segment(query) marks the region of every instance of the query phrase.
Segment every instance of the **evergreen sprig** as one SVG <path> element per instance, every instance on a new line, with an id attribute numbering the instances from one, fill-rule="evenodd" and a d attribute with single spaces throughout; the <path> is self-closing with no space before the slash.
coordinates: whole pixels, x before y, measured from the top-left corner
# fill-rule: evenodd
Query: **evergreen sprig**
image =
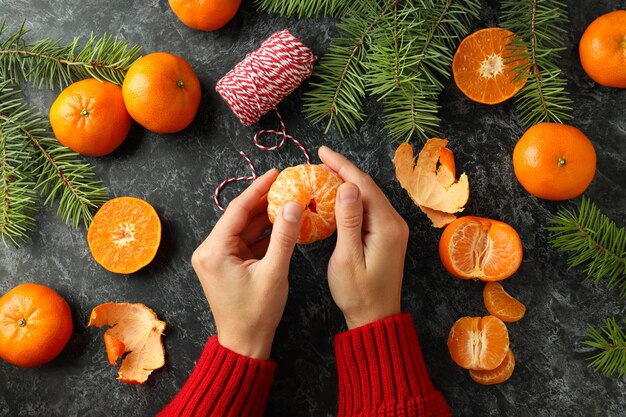
<path id="1" fill-rule="evenodd" d="M 299 18 L 308 17 L 313 17 L 321 15 L 325 16 L 338 17 L 342 16 L 349 8 L 360 3 L 353 0 L 255 0 L 255 5 L 258 10 L 286 16 L 291 16 L 295 15 Z"/>
<path id="2" fill-rule="evenodd" d="M 621 295 L 626 297 L 626 231 L 601 212 L 594 203 L 584 196 L 580 205 L 577 210 L 560 209 L 555 216 L 548 218 L 548 225 L 547 230 L 554 233 L 551 245 L 560 251 L 573 252 L 567 261 L 570 267 L 585 265 L 585 270 L 588 276 L 598 283 L 608 276 L 608 288 L 618 288 Z"/>
<path id="3" fill-rule="evenodd" d="M 9 86 L 9 82 L 5 81 L 0 84 L 0 144 L 2 144 L 0 190 L 3 194 L 3 200 L 0 206 L 0 232 L 4 241 L 8 240 L 19 246 L 34 225 L 33 216 L 37 206 L 36 191 L 40 192 L 45 199 L 43 204 L 49 204 L 58 200 L 57 215 L 76 228 L 81 221 L 87 226 L 91 220 L 93 212 L 108 200 L 107 190 L 95 176 L 92 165 L 82 161 L 78 155 L 60 144 L 50 133 L 49 125 L 46 118 L 33 108 L 28 107 L 17 90 Z"/>
<path id="4" fill-rule="evenodd" d="M 572 101 L 565 87 L 567 83 L 558 64 L 561 54 L 565 49 L 565 36 L 568 28 L 567 5 L 563 0 L 504 0 L 502 4 L 501 17 L 503 27 L 514 32 L 518 37 L 511 41 L 512 55 L 509 62 L 515 65 L 516 79 L 527 78 L 527 84 L 516 96 L 516 109 L 521 122 L 528 127 L 541 122 L 562 122 L 571 119 Z"/>
<path id="5" fill-rule="evenodd" d="M 305 111 L 312 122 L 316 123 L 328 119 L 327 130 L 333 123 L 342 135 L 363 119 L 363 100 L 367 92 L 384 101 L 386 127 L 394 139 L 408 139 L 415 134 L 423 138 L 436 131 L 439 124 L 437 99 L 443 86 L 441 79 L 449 77 L 452 58 L 457 41 L 467 33 L 472 20 L 478 16 L 480 7 L 479 0 L 367 0 L 360 3 L 358 8 L 349 10 L 338 26 L 340 33 L 338 37 L 333 39 L 329 51 L 317 65 L 311 91 L 305 94 Z"/>
<path id="6" fill-rule="evenodd" d="M 621 328 L 615 318 L 606 318 L 604 325 L 599 330 L 589 324 L 586 335 L 587 340 L 580 342 L 585 345 L 597 349 L 599 352 L 589 358 L 589 366 L 596 371 L 602 372 L 608 376 L 618 375 L 620 378 L 626 376 L 626 328 Z M 623 323 L 626 324 L 626 319 Z"/>
<path id="7" fill-rule="evenodd" d="M 9 241 L 18 246 L 27 239 L 29 232 L 33 230 L 35 223 L 35 217 L 38 207 L 38 198 L 35 189 L 36 181 L 31 170 L 33 163 L 33 152 L 32 148 L 24 137 L 19 120 L 25 115 L 16 96 L 19 92 L 7 88 L 5 83 L 0 83 L 0 236 L 5 244 Z"/>
<path id="8" fill-rule="evenodd" d="M 0 24 L 0 77 L 5 80 L 11 80 L 14 85 L 24 81 L 31 82 L 39 88 L 46 86 L 51 89 L 57 87 L 62 88 L 79 79 L 91 77 L 121 85 L 127 70 L 134 61 L 139 58 L 141 46 L 131 46 L 128 42 L 107 34 L 97 38 L 93 33 L 81 47 L 79 37 L 75 37 L 71 43 L 64 43 L 59 40 L 45 39 L 30 43 L 25 40 L 25 36 L 28 32 L 23 23 L 14 33 L 7 33 L 6 20 Z"/>

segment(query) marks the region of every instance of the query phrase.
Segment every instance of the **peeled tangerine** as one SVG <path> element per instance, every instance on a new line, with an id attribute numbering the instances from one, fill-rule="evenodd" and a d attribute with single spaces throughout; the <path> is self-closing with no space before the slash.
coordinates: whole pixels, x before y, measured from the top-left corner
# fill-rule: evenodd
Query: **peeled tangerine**
<path id="1" fill-rule="evenodd" d="M 454 362 L 465 369 L 487 371 L 496 369 L 503 361 L 509 349 L 509 339 L 507 327 L 501 320 L 493 316 L 483 317 L 463 317 L 456 321 L 450 331 L 447 344 L 451 356 Z"/>
<path id="2" fill-rule="evenodd" d="M 396 151 L 394 158 L 397 179 L 412 199 L 428 217 L 435 227 L 442 228 L 456 219 L 455 213 L 462 211 L 469 197 L 469 183 L 467 175 L 463 173 L 457 182 L 454 158 L 452 151 L 447 148 L 448 140 L 434 138 L 428 140 L 421 151 L 415 164 L 413 148 L 407 143 L 401 144 Z"/>
<path id="3" fill-rule="evenodd" d="M 115 365 L 118 359 L 122 357 L 124 353 L 130 352 L 122 360 L 117 379 L 123 382 L 131 384 L 143 384 L 154 370 L 161 368 L 165 363 L 165 353 L 161 338 L 167 323 L 159 320 L 153 310 L 140 303 L 117 303 L 109 302 L 95 307 L 92 311 L 88 326 L 102 327 L 106 325 L 111 327 L 104 333 L 104 338 L 107 355 L 110 364 Z"/>
<path id="4" fill-rule="evenodd" d="M 335 206 L 336 193 L 343 181 L 337 174 L 319 165 L 306 164 L 287 168 L 280 173 L 268 192 L 268 206 L 267 210 L 269 219 L 273 223 L 280 210 L 287 202 L 292 201 L 300 204 L 304 209 L 298 243 L 310 243 L 330 237 L 336 231 Z"/>
<path id="5" fill-rule="evenodd" d="M 509 277 L 515 273 L 521 264 L 523 252 L 521 239 L 513 227 L 503 222 L 486 218 L 471 216 L 466 216 L 458 219 L 448 225 L 442 234 L 439 244 L 439 254 L 445 268 L 453 275 L 462 279 L 479 279 L 485 281 L 498 281 Z"/>

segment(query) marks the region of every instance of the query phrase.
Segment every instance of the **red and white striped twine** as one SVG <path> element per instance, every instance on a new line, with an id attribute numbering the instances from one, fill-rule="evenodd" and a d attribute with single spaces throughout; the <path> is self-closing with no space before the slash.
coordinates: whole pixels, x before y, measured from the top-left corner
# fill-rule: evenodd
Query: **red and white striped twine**
<path id="1" fill-rule="evenodd" d="M 272 35 L 257 50 L 250 53 L 236 66 L 217 82 L 216 89 L 244 125 L 249 126 L 255 123 L 265 114 L 271 110 L 275 110 L 281 126 L 281 130 L 265 129 L 258 131 L 254 136 L 254 145 L 265 151 L 273 151 L 282 147 L 288 139 L 295 143 L 303 153 L 308 164 L 311 158 L 304 146 L 294 137 L 288 134 L 282 118 L 276 107 L 283 99 L 297 88 L 303 80 L 311 75 L 316 58 L 311 51 L 287 30 L 283 30 Z M 214 199 L 218 209 L 225 211 L 219 201 L 219 195 L 223 187 L 232 182 L 256 179 L 257 175 L 250 158 L 240 150 L 241 155 L 245 158 L 253 175 L 229 178 L 219 184 L 214 192 Z M 259 136 L 266 133 L 281 136 L 280 142 L 272 147 L 259 143 Z"/>

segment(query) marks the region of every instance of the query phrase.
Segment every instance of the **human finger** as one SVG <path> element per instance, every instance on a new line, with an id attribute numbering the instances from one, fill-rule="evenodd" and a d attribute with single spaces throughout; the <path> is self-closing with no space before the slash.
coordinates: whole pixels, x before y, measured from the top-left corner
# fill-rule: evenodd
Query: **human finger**
<path id="1" fill-rule="evenodd" d="M 287 276 L 289 269 L 289 265 L 292 254 L 300 232 L 303 209 L 298 203 L 292 202 L 288 202 L 280 211 L 274 222 L 267 252 L 261 261 L 263 265 L 271 275 L 276 277 Z"/>

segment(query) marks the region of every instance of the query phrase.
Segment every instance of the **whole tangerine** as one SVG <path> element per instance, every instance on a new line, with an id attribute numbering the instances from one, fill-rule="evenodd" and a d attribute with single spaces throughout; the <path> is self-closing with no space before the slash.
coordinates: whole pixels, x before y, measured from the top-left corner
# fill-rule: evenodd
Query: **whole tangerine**
<path id="1" fill-rule="evenodd" d="M 72 84 L 62 91 L 51 106 L 50 113 L 50 122 L 54 133 L 61 144 L 81 154 L 89 156 L 101 156 L 113 152 L 125 139 L 131 127 L 132 120 L 125 106 L 121 88 L 109 82 L 96 80 L 92 78 L 79 81 Z"/>
<path id="2" fill-rule="evenodd" d="M 192 28 L 205 31 L 213 31 L 221 28 L 229 22 L 234 17 L 240 6 L 241 0 L 169 0 L 169 4 L 176 16 L 186 25 Z"/>
<path id="3" fill-rule="evenodd" d="M 287 202 L 292 201 L 300 204 L 303 209 L 302 221 L 298 243 L 310 243 L 330 237 L 336 231 L 335 202 L 337 191 L 343 180 L 335 173 L 319 165 L 311 165 L 307 164 L 287 168 L 280 173 L 268 192 L 268 206 L 267 210 L 269 219 L 273 223 L 280 210 Z"/>
<path id="4" fill-rule="evenodd" d="M 56 358 L 65 347 L 71 336 L 73 329 L 73 323 L 70 308 L 66 301 L 56 292 L 47 286 L 31 283 L 25 283 L 15 287 L 0 298 L 0 358 L 14 365 L 21 367 L 34 367 L 42 365 Z"/>
<path id="5" fill-rule="evenodd" d="M 200 83 L 193 69 L 187 61 L 176 55 L 162 52 L 158 52 L 144 56 L 131 65 L 125 77 L 122 89 L 124 102 L 132 118 L 148 130 L 159 133 L 174 133 L 182 130 L 190 124 L 196 115 L 201 99 Z"/>
<path id="6" fill-rule="evenodd" d="M 596 166 L 596 154 L 593 144 L 585 134 L 575 127 L 557 123 L 540 123 L 527 130 L 516 145 L 513 154 L 513 165 L 516 177 L 524 188 L 531 194 L 547 200 L 565 200 L 579 196 L 587 189 L 594 177 Z"/>
<path id="7" fill-rule="evenodd" d="M 597 83 L 607 87 L 626 88 L 626 10 L 617 10 L 598 17 L 588 26 L 582 36 L 579 46 L 579 53 L 583 70 Z"/>

